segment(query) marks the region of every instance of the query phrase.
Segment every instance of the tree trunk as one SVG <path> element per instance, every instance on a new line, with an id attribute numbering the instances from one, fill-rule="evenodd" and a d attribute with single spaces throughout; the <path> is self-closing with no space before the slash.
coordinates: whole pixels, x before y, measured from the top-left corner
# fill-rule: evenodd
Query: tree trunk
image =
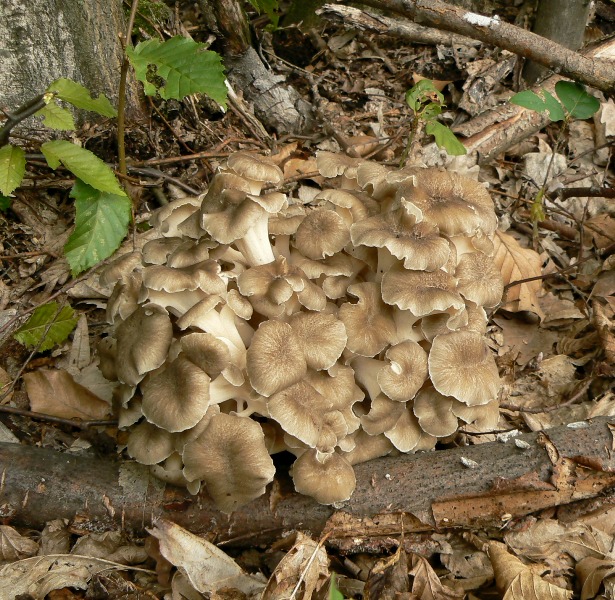
<path id="1" fill-rule="evenodd" d="M 540 0 L 538 6 L 532 31 L 537 34 L 560 44 L 571 50 L 578 50 L 582 45 L 590 8 L 591 0 Z M 533 61 L 527 61 L 523 71 L 523 76 L 526 82 L 531 85 L 545 76 L 549 72 L 548 68 Z"/>
<path id="2" fill-rule="evenodd" d="M 105 94 L 116 107 L 122 51 L 118 35 L 126 30 L 121 0 L 30 0 L 26 3 L 20 0 L 3 0 L 0 5 L 0 107 L 10 112 L 44 91 L 51 82 L 62 77 L 74 80 L 82 84 L 94 95 Z M 128 97 L 129 116 L 136 116 L 139 107 L 134 87 Z"/>
<path id="3" fill-rule="evenodd" d="M 303 134 L 311 132 L 314 126 L 314 118 L 311 106 L 301 98 L 295 89 L 285 83 L 285 78 L 274 74 L 263 62 L 258 54 L 251 45 L 247 18 L 238 0 L 200 0 L 204 15 L 214 13 L 217 31 L 222 37 L 228 79 L 237 91 L 241 91 L 245 100 L 253 104 L 255 116 L 269 129 L 281 135 L 290 133 Z"/>

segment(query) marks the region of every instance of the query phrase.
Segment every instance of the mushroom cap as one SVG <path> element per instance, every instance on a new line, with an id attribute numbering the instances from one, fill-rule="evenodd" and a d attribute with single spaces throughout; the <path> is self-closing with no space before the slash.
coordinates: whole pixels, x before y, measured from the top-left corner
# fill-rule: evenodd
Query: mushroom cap
<path id="1" fill-rule="evenodd" d="M 272 482 L 275 472 L 275 468 L 267 449 L 262 429 L 258 423 L 249 419 L 221 413 L 213 416 L 208 426 L 197 439 L 185 445 L 183 455 L 185 476 L 188 481 L 203 480 L 212 499 L 220 510 L 226 513 L 230 513 L 263 494 L 268 483 Z"/>
<path id="2" fill-rule="evenodd" d="M 332 210 L 318 209 L 307 214 L 298 227 L 295 236 L 295 244 L 297 249 L 307 257 L 315 260 L 324 258 L 340 252 L 350 241 L 350 235 L 349 228 L 341 216 Z"/>
<path id="3" fill-rule="evenodd" d="M 503 293 L 503 281 L 501 272 L 495 265 L 491 258 L 480 252 L 464 253 L 460 258 L 455 273 L 458 280 L 457 290 L 463 297 L 479 306 L 490 308 L 495 306 L 501 301 Z"/>
<path id="4" fill-rule="evenodd" d="M 226 282 L 220 277 L 221 267 L 215 260 L 207 260 L 182 268 L 159 265 L 147 266 L 142 273 L 144 287 L 151 290 L 168 292 L 169 294 L 198 290 L 211 294 L 224 294 L 226 290 Z"/>
<path id="5" fill-rule="evenodd" d="M 140 270 L 142 267 L 142 255 L 140 251 L 136 251 L 123 254 L 116 258 L 103 269 L 98 280 L 102 286 L 110 287 L 122 280 L 136 269 Z M 149 243 L 156 240 L 151 240 Z"/>
<path id="6" fill-rule="evenodd" d="M 372 399 L 370 411 L 361 417 L 361 424 L 365 432 L 371 435 L 376 435 L 384 433 L 394 428 L 399 419 L 406 408 L 405 403 L 393 401 L 383 394 L 381 394 Z"/>
<path id="7" fill-rule="evenodd" d="M 384 436 L 393 444 L 396 449 L 402 452 L 407 453 L 415 450 L 421 441 L 424 434 L 417 418 L 412 411 L 412 402 L 405 404 L 406 409 L 402 412 L 394 426 L 390 429 L 384 432 Z"/>
<path id="8" fill-rule="evenodd" d="M 153 465 L 161 462 L 167 458 L 175 451 L 173 434 L 150 423 L 144 420 L 131 430 L 128 438 L 127 447 L 128 454 L 138 462 L 147 465 Z"/>
<path id="9" fill-rule="evenodd" d="M 270 183 L 276 185 L 280 185 L 284 180 L 284 176 L 282 170 L 264 157 L 241 151 L 232 153 L 227 160 L 227 164 L 230 169 L 239 175 L 248 179 L 264 183 Z"/>
<path id="10" fill-rule="evenodd" d="M 202 264 L 210 258 L 210 251 L 219 245 L 212 240 L 204 238 L 197 240 L 186 240 L 180 245 L 174 248 L 170 253 L 166 262 L 167 266 L 178 269 L 190 267 L 196 264 Z M 167 238 L 171 240 L 176 238 Z"/>
<path id="11" fill-rule="evenodd" d="M 228 346 L 221 340 L 209 333 L 191 333 L 184 336 L 180 339 L 180 343 L 183 355 L 190 361 L 208 374 L 212 380 L 222 373 L 231 363 L 231 355 Z"/>
<path id="12" fill-rule="evenodd" d="M 352 439 L 354 443 L 352 449 L 343 452 L 342 456 L 352 465 L 358 464 L 387 455 L 393 451 L 394 447 L 390 440 L 382 434 L 373 436 L 370 435 L 360 428 L 344 441 Z"/>
<path id="13" fill-rule="evenodd" d="M 185 243 L 181 237 L 161 237 L 149 241 L 144 245 L 142 250 L 143 260 L 146 264 L 150 264 L 161 265 L 166 263 L 169 256 L 175 249 L 181 246 Z"/>
<path id="14" fill-rule="evenodd" d="M 177 358 L 163 369 L 152 375 L 142 385 L 143 398 L 142 403 L 142 411 L 148 421 L 170 432 L 181 432 L 193 427 L 202 419 L 206 412 L 210 401 L 209 390 L 210 378 L 207 374 L 184 355 L 180 354 Z"/>
<path id="15" fill-rule="evenodd" d="M 403 310 L 409 310 L 413 315 L 420 317 L 446 311 L 450 309 L 460 310 L 464 308 L 465 304 L 462 298 L 456 291 L 456 281 L 454 277 L 442 270 L 429 272 L 423 271 L 411 271 L 398 267 L 392 267 L 382 278 L 382 299 L 388 304 L 394 305 Z"/>
<path id="16" fill-rule="evenodd" d="M 344 175 L 350 179 L 356 179 L 356 175 L 358 166 L 366 161 L 361 158 L 354 158 L 343 154 L 324 151 L 319 151 L 316 156 L 317 167 L 321 175 L 328 178 L 333 178 L 340 175 Z"/>
<path id="17" fill-rule="evenodd" d="M 436 336 L 433 340 L 428 359 L 430 377 L 433 385 L 437 391 L 444 395 L 453 397 L 469 406 L 482 405 L 496 399 L 501 384 L 495 360 L 482 335 L 471 331 L 457 331 Z"/>
<path id="18" fill-rule="evenodd" d="M 356 478 L 351 464 L 338 452 L 322 453 L 314 449 L 305 452 L 292 464 L 291 471 L 296 491 L 302 494 L 313 497 L 319 503 L 328 505 L 348 500 L 356 488 Z"/>
<path id="19" fill-rule="evenodd" d="M 362 220 L 352 225 L 350 231 L 353 244 L 374 247 L 387 248 L 392 255 L 403 261 L 406 269 L 433 271 L 441 268 L 448 262 L 450 251 L 450 245 L 448 241 L 439 235 L 438 228 L 426 222 L 416 223 L 414 217 L 407 214 L 405 210 L 401 208 Z"/>
<path id="20" fill-rule="evenodd" d="M 305 381 L 300 381 L 283 389 L 270 397 L 267 403 L 267 407 L 270 417 L 279 423 L 283 430 L 312 448 L 318 446 L 324 422 L 325 413 L 331 409 L 331 402 Z"/>
<path id="21" fill-rule="evenodd" d="M 464 427 L 464 431 L 471 433 L 475 432 L 484 433 L 497 430 L 500 416 L 498 400 L 494 400 L 484 405 L 474 406 L 469 406 L 454 399 L 452 407 L 453 414 L 469 425 Z"/>
<path id="22" fill-rule="evenodd" d="M 458 423 L 457 418 L 452 411 L 452 408 L 454 399 L 441 394 L 430 386 L 420 391 L 417 395 L 413 402 L 413 411 L 422 430 L 430 435 L 440 438 L 449 436 L 457 431 Z"/>
<path id="23" fill-rule="evenodd" d="M 201 199 L 194 197 L 188 197 L 175 200 L 157 210 L 153 215 L 150 221 L 151 225 L 157 229 L 164 237 L 181 237 L 180 224 L 187 219 L 194 213 L 198 211 L 201 204 Z"/>
<path id="24" fill-rule="evenodd" d="M 420 220 L 436 225 L 443 234 L 451 236 L 462 234 L 474 235 L 477 231 L 491 236 L 497 227 L 497 218 L 495 214 L 493 202 L 486 188 L 476 181 L 453 172 L 436 169 L 422 169 L 416 171 L 416 184 L 403 183 L 396 194 L 402 204 L 409 203 L 408 209 L 414 212 Z"/>
<path id="25" fill-rule="evenodd" d="M 141 271 L 135 271 L 116 283 L 110 296 L 107 302 L 106 318 L 109 323 L 115 323 L 118 316 L 124 321 L 139 307 L 139 299 L 142 283 L 142 276 Z"/>
<path id="26" fill-rule="evenodd" d="M 347 337 L 345 326 L 335 315 L 316 312 L 300 312 L 292 314 L 288 321 L 297 337 L 302 348 L 308 367 L 315 370 L 328 369 L 333 366 L 341 355 L 346 345 Z"/>
<path id="27" fill-rule="evenodd" d="M 268 397 L 302 380 L 307 372 L 307 365 L 299 339 L 289 324 L 279 321 L 265 321 L 257 328 L 247 352 L 247 371 L 250 382 L 255 391 L 263 396 Z"/>
<path id="28" fill-rule="evenodd" d="M 165 310 L 156 306 L 140 307 L 117 327 L 115 335 L 117 340 L 116 353 L 116 372 L 119 381 L 135 387 L 143 378 L 145 374 L 160 367 L 166 359 L 173 337 L 172 325 L 169 317 Z"/>
<path id="29" fill-rule="evenodd" d="M 395 337 L 395 325 L 393 320 L 391 308 L 382 301 L 379 284 L 372 282 L 365 282 L 349 285 L 348 293 L 360 299 L 355 305 L 347 302 L 340 306 L 338 317 L 345 325 L 348 337 L 347 348 L 351 351 L 362 356 L 374 356 L 386 347 Z"/>
<path id="30" fill-rule="evenodd" d="M 407 340 L 389 348 L 385 355 L 388 362 L 377 374 L 377 379 L 383 393 L 393 400 L 403 402 L 412 399 L 416 394 L 428 377 L 427 354 L 419 344 L 413 341 Z"/>

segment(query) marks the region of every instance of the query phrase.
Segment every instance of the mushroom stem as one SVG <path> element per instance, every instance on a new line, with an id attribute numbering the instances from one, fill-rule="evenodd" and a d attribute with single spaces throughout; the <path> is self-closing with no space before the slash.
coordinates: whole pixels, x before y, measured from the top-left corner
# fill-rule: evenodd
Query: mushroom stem
<path id="1" fill-rule="evenodd" d="M 235 244 L 239 250 L 244 256 L 250 266 L 254 266 L 266 264 L 273 262 L 275 258 L 269 239 L 268 230 L 268 214 L 263 214 L 262 218 L 256 221 L 252 227 L 247 232 L 243 238 L 236 240 Z"/>

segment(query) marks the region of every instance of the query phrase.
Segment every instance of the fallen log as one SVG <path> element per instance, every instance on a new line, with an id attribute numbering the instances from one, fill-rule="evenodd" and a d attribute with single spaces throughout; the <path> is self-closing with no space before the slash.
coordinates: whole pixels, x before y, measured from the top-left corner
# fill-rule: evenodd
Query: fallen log
<path id="1" fill-rule="evenodd" d="M 163 483 L 150 476 L 147 468 L 135 463 L 60 452 L 16 444 L 0 443 L 0 515 L 4 523 L 40 528 L 50 519 L 68 518 L 74 531 L 102 531 L 121 527 L 139 535 L 160 516 L 173 521 L 195 533 L 206 534 L 218 543 L 250 546 L 278 539 L 286 530 L 301 529 L 316 535 L 328 532 L 328 542 L 350 551 L 361 547 L 361 539 L 409 533 L 456 528 L 497 527 L 511 520 L 545 508 L 561 506 L 584 499 L 597 497 L 615 485 L 614 418 L 600 417 L 575 428 L 565 426 L 538 433 L 524 434 L 508 440 L 418 454 L 382 458 L 356 466 L 357 488 L 351 499 L 338 508 L 324 506 L 294 492 L 283 477 L 275 481 L 266 494 L 230 515 L 221 514 L 204 493 L 193 497 L 184 490 Z"/>

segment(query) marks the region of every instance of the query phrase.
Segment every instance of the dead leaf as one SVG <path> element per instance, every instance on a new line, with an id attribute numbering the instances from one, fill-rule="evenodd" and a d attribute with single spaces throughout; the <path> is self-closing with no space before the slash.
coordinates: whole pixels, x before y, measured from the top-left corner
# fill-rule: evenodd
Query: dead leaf
<path id="1" fill-rule="evenodd" d="M 159 540 L 161 554 L 187 576 L 194 588 L 201 593 L 210 593 L 225 588 L 235 588 L 248 595 L 258 592 L 265 587 L 265 583 L 258 578 L 245 573 L 233 559 L 212 544 L 169 521 L 160 518 L 149 532 Z"/>
<path id="2" fill-rule="evenodd" d="M 397 599 L 397 595 L 408 594 L 410 590 L 410 586 L 407 555 L 402 546 L 400 545 L 394 555 L 377 561 L 370 571 L 365 587 L 364 594 L 366 599 L 391 600 Z"/>
<path id="3" fill-rule="evenodd" d="M 73 338 L 68 358 L 68 371 L 73 376 L 91 363 L 91 358 L 89 334 L 86 315 L 81 315 L 78 320 L 77 325 L 73 333 Z"/>
<path id="4" fill-rule="evenodd" d="M 492 563 L 498 588 L 504 593 L 503 600 L 566 600 L 572 597 L 572 592 L 551 584 L 543 579 L 519 559 L 508 552 L 505 545 L 491 540 L 488 544 L 488 554 Z"/>
<path id="5" fill-rule="evenodd" d="M 42 557 L 31 557 L 0 567 L 0 598 L 14 598 L 22 594 L 37 598 L 44 598 L 53 590 L 71 587 L 82 589 L 86 589 L 91 577 L 100 571 L 123 570 L 127 567 L 109 561 L 82 556 L 62 555 L 55 554 Z M 130 569 L 146 572 L 146 570 L 132 567 Z"/>
<path id="6" fill-rule="evenodd" d="M 612 587 L 615 583 L 615 562 L 613 559 L 609 560 L 603 560 L 592 557 L 588 557 L 578 563 L 575 570 L 580 583 L 582 587 L 581 592 L 581 600 L 588 600 L 596 597 L 602 585 Z"/>
<path id="7" fill-rule="evenodd" d="M 66 370 L 48 370 L 42 369 L 23 375 L 30 403 L 31 410 L 45 414 L 68 419 L 76 418 L 84 420 L 97 420 L 107 418 L 111 413 L 111 406 L 74 381 L 72 377 Z"/>
<path id="8" fill-rule="evenodd" d="M 410 573 L 414 578 L 411 591 L 418 598 L 422 600 L 456 600 L 464 597 L 464 592 L 454 590 L 442 584 L 436 573 L 429 563 L 426 558 L 416 554 L 412 554 L 412 569 Z"/>
<path id="9" fill-rule="evenodd" d="M 2 404 L 3 403 L 8 403 L 12 398 L 13 392 L 8 393 L 3 399 L 2 397 L 3 394 L 7 393 L 9 387 L 12 381 L 12 379 L 4 369 L 0 366 L 0 398 L 2 398 Z"/>
<path id="10" fill-rule="evenodd" d="M 17 560 L 32 556 L 38 551 L 38 544 L 34 541 L 21 535 L 13 527 L 0 525 L 0 560 L 9 561 Z"/>
<path id="11" fill-rule="evenodd" d="M 305 535 L 298 532 L 293 546 L 277 566 L 272 574 L 262 595 L 260 600 L 280 600 L 291 597 L 295 600 L 310 600 L 329 581 L 329 562 L 325 548 L 320 544 Z"/>
<path id="12" fill-rule="evenodd" d="M 533 250 L 521 247 L 517 240 L 509 234 L 496 230 L 494 238 L 494 262 L 501 272 L 505 286 L 517 281 L 542 276 L 542 262 L 540 256 Z M 544 319 L 544 315 L 539 304 L 538 295 L 542 289 L 542 279 L 532 281 L 512 286 L 506 290 L 504 299 L 505 303 L 502 308 L 511 312 L 528 311 L 533 312 Z"/>

